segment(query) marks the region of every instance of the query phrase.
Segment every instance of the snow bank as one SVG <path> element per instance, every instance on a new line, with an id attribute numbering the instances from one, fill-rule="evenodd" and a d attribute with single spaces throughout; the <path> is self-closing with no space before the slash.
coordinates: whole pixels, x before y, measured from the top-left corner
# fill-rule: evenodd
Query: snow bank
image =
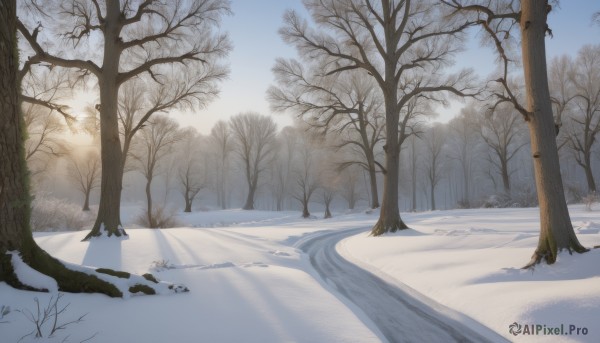
<path id="1" fill-rule="evenodd" d="M 363 234 L 349 238 L 338 245 L 339 252 L 347 258 L 365 268 L 387 276 L 414 289 L 440 303 L 463 313 L 491 328 L 511 341 L 538 342 L 600 342 L 600 329 L 597 325 L 600 312 L 600 250 L 595 249 L 585 254 L 569 255 L 566 251 L 560 254 L 557 262 L 553 266 L 539 265 L 533 270 L 521 269 L 529 260 L 537 244 L 539 226 L 538 209 L 477 209 L 473 210 L 439 211 L 405 216 L 405 220 L 414 230 L 378 237 L 369 237 Z M 588 212 L 579 206 L 571 209 L 571 215 L 580 241 L 587 247 L 600 244 L 599 224 L 600 212 Z M 540 325 L 541 331 L 536 335 L 526 334 L 525 325 Z M 544 335 L 544 324 L 547 330 L 563 327 L 562 335 Z M 521 326 L 521 332 L 514 334 L 509 331 L 513 322 Z M 576 334 L 576 328 L 586 328 L 586 334 Z M 568 331 L 574 325 L 574 332 Z"/>

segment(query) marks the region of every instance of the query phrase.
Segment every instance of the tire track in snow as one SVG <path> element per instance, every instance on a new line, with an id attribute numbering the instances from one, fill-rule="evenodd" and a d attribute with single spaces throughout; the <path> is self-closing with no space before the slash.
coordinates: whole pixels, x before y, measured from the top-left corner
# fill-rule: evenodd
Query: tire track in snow
<path id="1" fill-rule="evenodd" d="M 345 238 L 365 231 L 364 227 L 304 237 L 297 242 L 294 246 L 305 252 L 309 257 L 311 264 L 325 283 L 336 289 L 340 294 L 359 307 L 370 320 L 374 323 L 389 342 L 505 342 L 505 339 L 493 331 L 470 319 L 471 324 L 480 325 L 480 331 L 486 331 L 486 337 L 452 317 L 456 317 L 457 313 L 427 298 L 426 302 L 416 298 L 407 291 L 396 286 L 344 259 L 336 250 L 336 245 Z M 406 263 L 404 260 L 397 263 Z"/>

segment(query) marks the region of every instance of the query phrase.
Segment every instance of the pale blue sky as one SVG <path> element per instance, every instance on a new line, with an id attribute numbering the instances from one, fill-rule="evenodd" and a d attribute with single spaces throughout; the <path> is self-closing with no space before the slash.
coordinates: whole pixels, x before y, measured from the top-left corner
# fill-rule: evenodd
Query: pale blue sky
<path id="1" fill-rule="evenodd" d="M 282 25 L 282 16 L 286 9 L 292 8 L 306 14 L 300 0 L 232 0 L 233 16 L 226 17 L 221 30 L 228 31 L 233 42 L 234 49 L 229 58 L 231 73 L 229 79 L 222 83 L 220 96 L 205 109 L 195 113 L 181 114 L 175 115 L 183 124 L 192 125 L 207 134 L 218 119 L 226 120 L 233 115 L 246 111 L 252 111 L 270 115 L 269 107 L 265 97 L 266 90 L 273 82 L 272 67 L 277 57 L 295 57 L 295 50 L 283 43 L 277 32 Z M 550 14 L 549 23 L 554 35 L 552 39 L 547 39 L 547 48 L 548 58 L 563 54 L 575 55 L 578 49 L 585 44 L 600 44 L 600 26 L 591 24 L 591 14 L 600 9 L 600 0 L 562 0 L 559 8 Z M 467 46 L 467 50 L 458 57 L 457 65 L 473 67 L 483 78 L 494 70 L 492 50 L 488 48 L 481 48 L 477 39 L 472 37 Z M 459 111 L 460 107 L 456 105 L 443 111 L 442 119 L 449 118 Z M 280 125 L 291 124 L 291 119 L 284 115 L 274 115 Z"/>

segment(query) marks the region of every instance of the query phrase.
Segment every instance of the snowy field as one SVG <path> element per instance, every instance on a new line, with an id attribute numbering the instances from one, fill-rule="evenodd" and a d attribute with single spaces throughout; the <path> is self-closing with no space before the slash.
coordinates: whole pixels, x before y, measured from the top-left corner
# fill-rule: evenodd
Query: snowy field
<path id="1" fill-rule="evenodd" d="M 82 322 L 70 325 L 51 341 L 80 342 L 93 336 L 90 342 L 375 342 L 386 340 L 376 326 L 355 306 L 320 279 L 307 258 L 296 246 L 306 238 L 335 231 L 362 227 L 367 231 L 377 218 L 377 213 L 339 213 L 332 219 L 301 220 L 298 212 L 273 212 L 226 210 L 178 215 L 183 228 L 156 230 L 128 227 L 129 240 L 100 240 L 81 242 L 85 232 L 39 233 L 35 235 L 37 242 L 54 256 L 72 263 L 118 269 L 140 274 L 151 272 L 161 280 L 185 284 L 191 292 L 164 296 L 137 296 L 127 299 L 114 299 L 101 295 L 65 294 L 60 301 L 69 308 L 59 319 L 59 323 L 72 320 L 88 313 Z M 480 322 L 512 342 L 559 342 L 563 341 L 600 342 L 600 248 L 578 256 L 561 255 L 555 266 L 540 266 L 533 271 L 519 270 L 529 259 L 537 242 L 537 209 L 476 209 L 405 214 L 404 219 L 414 230 L 375 238 L 363 233 L 343 240 L 336 248 L 344 257 L 399 287 L 411 289 L 416 296 L 430 299 L 463 314 L 466 323 Z M 15 342 L 35 328 L 24 314 L 36 311 L 35 297 L 45 306 L 52 294 L 17 291 L 0 282 L 0 303 L 13 309 L 0 322 L 0 342 Z M 586 211 L 581 207 L 571 207 L 572 219 L 584 246 L 600 245 L 600 211 Z M 562 327 L 567 333 L 572 325 L 579 329 L 579 335 L 522 335 L 531 325 L 549 328 Z M 518 335 L 511 335 L 509 328 L 514 323 L 522 327 Z M 125 212 L 125 220 L 134 216 Z"/>

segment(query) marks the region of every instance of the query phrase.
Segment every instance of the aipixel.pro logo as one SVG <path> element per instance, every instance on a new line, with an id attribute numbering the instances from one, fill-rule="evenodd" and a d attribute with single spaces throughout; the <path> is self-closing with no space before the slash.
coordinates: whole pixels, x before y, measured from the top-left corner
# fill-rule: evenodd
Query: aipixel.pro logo
<path id="1" fill-rule="evenodd" d="M 567 325 L 561 324 L 558 326 L 550 326 L 543 324 L 522 324 L 514 322 L 509 325 L 509 333 L 515 336 L 521 335 L 552 336 L 587 335 L 589 331 L 587 327 L 579 327 L 575 325 L 571 324 Z"/>

